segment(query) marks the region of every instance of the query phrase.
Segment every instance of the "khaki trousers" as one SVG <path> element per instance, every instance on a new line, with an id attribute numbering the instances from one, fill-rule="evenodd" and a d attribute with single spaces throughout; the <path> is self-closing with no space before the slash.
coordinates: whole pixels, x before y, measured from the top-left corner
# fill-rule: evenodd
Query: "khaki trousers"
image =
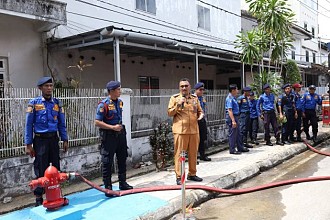
<path id="1" fill-rule="evenodd" d="M 181 177 L 181 170 L 180 155 L 182 150 L 188 152 L 188 159 L 189 171 L 188 175 L 191 176 L 195 176 L 197 171 L 196 167 L 197 161 L 197 156 L 199 141 L 199 135 L 198 133 L 196 134 L 173 134 L 174 138 L 174 154 L 175 170 L 176 176 L 177 178 Z"/>

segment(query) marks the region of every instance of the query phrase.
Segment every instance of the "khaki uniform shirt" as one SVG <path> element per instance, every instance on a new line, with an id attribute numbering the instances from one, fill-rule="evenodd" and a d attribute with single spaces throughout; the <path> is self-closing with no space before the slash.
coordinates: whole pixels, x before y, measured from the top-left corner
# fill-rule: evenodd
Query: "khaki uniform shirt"
<path id="1" fill-rule="evenodd" d="M 197 120 L 201 114 L 203 114 L 202 108 L 196 95 L 190 94 L 190 95 L 186 97 L 186 102 L 184 102 L 183 107 L 184 108 L 178 106 L 178 103 L 182 97 L 183 96 L 179 93 L 172 96 L 169 102 L 168 109 L 168 116 L 173 117 L 173 124 L 172 129 L 173 133 L 180 134 L 198 134 L 199 132 L 198 124 Z"/>

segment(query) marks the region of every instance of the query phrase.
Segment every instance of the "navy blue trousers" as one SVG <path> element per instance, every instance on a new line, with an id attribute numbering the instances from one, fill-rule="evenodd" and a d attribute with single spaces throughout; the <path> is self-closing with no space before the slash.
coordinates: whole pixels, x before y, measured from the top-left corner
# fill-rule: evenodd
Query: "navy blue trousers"
<path id="1" fill-rule="evenodd" d="M 268 112 L 264 112 L 264 121 L 265 137 L 265 141 L 270 141 L 270 124 L 271 124 L 274 131 L 275 137 L 276 138 L 278 139 L 280 134 L 278 128 L 277 120 L 276 116 L 275 111 L 270 111 Z"/>
<path id="2" fill-rule="evenodd" d="M 285 117 L 287 118 L 287 122 L 283 124 L 282 129 L 282 141 L 287 141 L 290 137 L 290 140 L 293 140 L 294 124 L 294 113 L 293 109 L 288 109 L 284 111 L 285 113 Z"/>
<path id="3" fill-rule="evenodd" d="M 58 136 L 51 137 L 45 138 L 35 136 L 34 140 L 33 141 L 33 147 L 35 151 L 34 170 L 35 175 L 37 178 L 45 176 L 44 175 L 45 170 L 49 167 L 49 166 L 51 162 L 53 167 L 54 165 L 60 172 L 60 167 L 59 146 L 59 140 Z M 37 196 L 42 196 L 44 190 L 40 187 L 38 187 L 34 190 L 34 194 Z"/>
<path id="4" fill-rule="evenodd" d="M 306 136 L 309 132 L 309 129 L 310 124 L 311 124 L 312 125 L 312 129 L 313 135 L 315 135 L 316 136 L 318 132 L 318 127 L 316 111 L 315 110 L 305 109 L 305 118 L 303 118 L 303 121 L 304 131 L 306 134 Z M 309 121 L 310 123 L 309 125 Z"/>
<path id="5" fill-rule="evenodd" d="M 249 136 L 251 140 L 257 140 L 257 136 L 259 124 L 258 121 L 258 117 L 256 118 L 250 118 L 250 125 L 249 132 Z"/>
<path id="6" fill-rule="evenodd" d="M 242 151 L 243 149 L 243 144 L 241 135 L 240 130 L 239 116 L 234 116 L 237 125 L 236 128 L 234 128 L 232 126 L 232 122 L 229 116 L 230 115 L 226 115 L 226 124 L 228 125 L 229 129 L 228 137 L 229 139 L 229 149 L 230 153 L 233 153 L 237 146 L 237 151 Z"/>
<path id="7" fill-rule="evenodd" d="M 297 133 L 297 137 L 300 137 L 301 135 L 301 130 L 302 116 L 302 112 L 301 110 L 297 110 L 297 115 L 299 116 L 295 119 L 294 120 L 294 129 L 295 129 Z"/>
<path id="8" fill-rule="evenodd" d="M 250 125 L 250 113 L 240 113 L 240 131 L 243 143 L 247 143 L 247 138 L 248 132 Z"/>

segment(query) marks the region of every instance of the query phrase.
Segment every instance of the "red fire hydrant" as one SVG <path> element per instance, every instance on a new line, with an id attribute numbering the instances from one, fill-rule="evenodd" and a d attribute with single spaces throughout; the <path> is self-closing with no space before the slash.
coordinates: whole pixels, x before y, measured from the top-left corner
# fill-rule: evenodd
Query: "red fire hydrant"
<path id="1" fill-rule="evenodd" d="M 56 167 L 52 166 L 52 164 L 50 164 L 50 166 L 45 170 L 44 177 L 41 177 L 35 180 L 32 180 L 29 185 L 31 189 L 32 190 L 33 190 L 38 187 L 42 187 L 45 189 L 46 199 L 43 203 L 44 207 L 51 211 L 54 210 L 58 209 L 62 206 L 68 205 L 69 201 L 68 199 L 62 196 L 61 188 L 60 187 L 60 183 L 67 181 L 73 174 L 74 177 L 74 174 L 64 173 L 59 173 Z"/>

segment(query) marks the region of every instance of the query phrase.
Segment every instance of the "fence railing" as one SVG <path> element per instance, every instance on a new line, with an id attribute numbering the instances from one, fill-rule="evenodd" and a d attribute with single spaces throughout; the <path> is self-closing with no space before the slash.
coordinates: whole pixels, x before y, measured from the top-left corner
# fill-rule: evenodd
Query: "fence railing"
<path id="1" fill-rule="evenodd" d="M 132 132 L 133 137 L 139 136 L 139 133 L 145 133 L 152 130 L 159 122 L 166 121 L 171 124 L 172 119 L 168 117 L 167 112 L 168 104 L 171 96 L 179 92 L 178 90 L 168 89 L 161 89 L 159 90 L 133 90 L 133 93 L 131 97 L 131 110 Z M 226 90 L 212 90 L 206 91 L 205 95 L 207 103 L 207 115 L 208 123 L 212 124 L 216 124 L 223 123 L 225 116 L 225 110 L 224 106 L 226 97 L 229 91 Z"/>
<path id="2" fill-rule="evenodd" d="M 54 96 L 60 99 L 63 103 L 66 114 L 66 124 L 71 146 L 81 146 L 98 143 L 99 138 L 98 130 L 94 125 L 95 113 L 98 102 L 106 96 L 103 89 L 54 89 Z M 12 157 L 21 155 L 25 153 L 24 144 L 25 115 L 27 104 L 30 99 L 40 95 L 40 90 L 35 88 L 1 88 L 0 93 L 0 158 Z M 172 119 L 167 116 L 167 109 L 170 98 L 173 94 L 178 93 L 178 90 L 160 89 L 162 90 L 133 90 L 131 97 L 131 129 L 133 138 L 147 135 L 160 122 L 165 121 L 172 122 Z M 215 128 L 224 123 L 225 113 L 225 99 L 228 93 L 228 90 L 215 90 L 211 91 L 206 91 L 208 125 Z M 324 88 L 317 88 L 318 94 L 322 94 L 328 91 L 328 87 Z"/>
<path id="3" fill-rule="evenodd" d="M 54 96 L 58 98 L 62 101 L 66 115 L 66 123 L 70 146 L 78 146 L 92 144 L 96 143 L 98 140 L 98 130 L 94 125 L 96 107 L 98 103 L 105 95 L 103 89 L 54 89 Z M 4 88 L 0 98 L 0 147 L 0 158 L 16 156 L 21 155 L 25 153 L 24 145 L 25 115 L 27 105 L 30 99 L 39 95 L 40 95 L 40 90 L 33 88 Z"/>

